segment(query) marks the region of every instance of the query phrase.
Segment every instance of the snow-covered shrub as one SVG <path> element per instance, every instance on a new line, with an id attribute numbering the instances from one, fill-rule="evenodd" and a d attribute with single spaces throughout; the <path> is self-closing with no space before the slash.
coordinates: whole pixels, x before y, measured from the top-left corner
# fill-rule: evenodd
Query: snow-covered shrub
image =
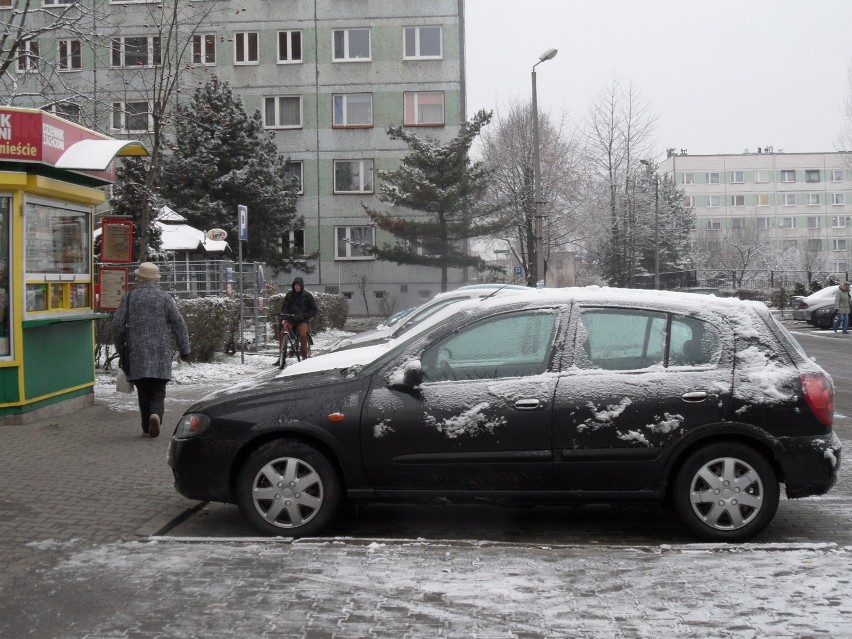
<path id="1" fill-rule="evenodd" d="M 329 329 L 343 329 L 348 317 L 348 300 L 341 295 L 310 291 L 317 303 L 318 313 L 310 323 L 310 330 L 314 333 Z M 267 314 L 276 339 L 279 337 L 279 328 L 277 320 L 280 313 L 285 293 L 275 293 L 268 298 Z"/>
<path id="2" fill-rule="evenodd" d="M 189 333 L 193 358 L 197 361 L 211 362 L 215 353 L 229 350 L 228 345 L 233 339 L 234 326 L 238 324 L 239 308 L 239 303 L 237 299 L 216 296 L 187 299 L 176 299 L 178 308 L 186 321 Z"/>

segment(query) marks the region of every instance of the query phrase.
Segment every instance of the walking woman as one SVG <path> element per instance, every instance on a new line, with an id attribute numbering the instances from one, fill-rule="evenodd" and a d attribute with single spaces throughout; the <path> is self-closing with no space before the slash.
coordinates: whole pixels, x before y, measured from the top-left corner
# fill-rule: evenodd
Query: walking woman
<path id="1" fill-rule="evenodd" d="M 187 360 L 190 354 L 190 345 L 187 327 L 172 296 L 159 288 L 160 273 L 157 265 L 149 262 L 142 262 L 136 271 L 138 282 L 134 289 L 124 295 L 110 326 L 115 346 L 119 350 L 127 335 L 129 347 L 129 372 L 126 378 L 136 386 L 140 411 L 143 434 L 155 439 L 159 434 L 163 417 L 166 385 L 171 378 L 171 369 L 173 354 L 173 336 L 182 360 Z"/>

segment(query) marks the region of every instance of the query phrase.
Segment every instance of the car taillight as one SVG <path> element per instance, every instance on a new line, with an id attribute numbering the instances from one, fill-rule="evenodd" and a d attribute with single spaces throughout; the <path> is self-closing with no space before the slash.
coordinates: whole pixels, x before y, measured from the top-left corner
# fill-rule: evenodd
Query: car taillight
<path id="1" fill-rule="evenodd" d="M 834 406 L 834 391 L 832 382 L 827 376 L 821 373 L 804 373 L 800 375 L 804 395 L 808 405 L 817 419 L 826 426 L 831 426 L 833 420 Z"/>
<path id="2" fill-rule="evenodd" d="M 798 310 L 808 308 L 808 304 L 804 302 L 800 302 L 799 305 Z"/>

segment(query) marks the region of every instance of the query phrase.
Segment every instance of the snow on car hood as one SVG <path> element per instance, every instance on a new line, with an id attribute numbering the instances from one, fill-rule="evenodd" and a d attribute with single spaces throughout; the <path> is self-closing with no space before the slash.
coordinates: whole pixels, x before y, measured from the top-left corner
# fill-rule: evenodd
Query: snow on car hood
<path id="1" fill-rule="evenodd" d="M 287 377 L 309 373 L 349 368 L 353 366 L 369 364 L 387 352 L 393 343 L 389 342 L 328 353 L 297 362 L 289 363 L 276 377 Z"/>

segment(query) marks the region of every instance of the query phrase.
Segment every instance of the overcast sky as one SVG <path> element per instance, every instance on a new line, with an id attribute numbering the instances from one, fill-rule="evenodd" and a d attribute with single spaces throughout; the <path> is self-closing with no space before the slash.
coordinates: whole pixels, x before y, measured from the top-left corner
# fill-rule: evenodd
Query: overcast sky
<path id="1" fill-rule="evenodd" d="M 837 138 L 842 126 L 844 102 L 848 93 L 848 68 L 852 53 L 852 0 L 716 0 L 712 2 L 672 0 L 466 0 L 468 117 L 481 108 L 500 110 L 513 101 L 530 100 L 532 66 L 545 49 L 557 48 L 557 57 L 536 67 L 539 108 L 557 118 L 563 112 L 573 124 L 583 120 L 595 97 L 614 75 L 625 85 L 631 82 L 644 94 L 651 112 L 659 116 L 655 135 L 658 159 L 665 157 L 665 148 L 687 149 L 690 154 L 740 153 L 769 145 L 787 152 L 821 152 L 838 150 Z"/>

